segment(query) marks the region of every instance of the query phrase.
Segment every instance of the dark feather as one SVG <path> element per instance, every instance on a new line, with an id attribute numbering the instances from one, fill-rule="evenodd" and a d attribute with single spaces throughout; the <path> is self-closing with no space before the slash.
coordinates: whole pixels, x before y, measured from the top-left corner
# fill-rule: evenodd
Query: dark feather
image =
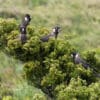
<path id="1" fill-rule="evenodd" d="M 80 64 L 85 68 L 87 68 L 91 66 L 83 59 L 77 54 L 79 53 L 74 53 L 76 52 L 72 53 L 73 58 L 73 62 L 76 64 Z"/>
<path id="2" fill-rule="evenodd" d="M 53 37 L 57 38 L 59 31 L 60 27 L 56 26 L 58 27 L 53 28 L 53 31 L 49 34 L 40 38 L 40 40 L 44 42 L 48 42 L 49 38 Z"/>
<path id="3" fill-rule="evenodd" d="M 26 34 L 20 34 L 20 38 L 23 45 L 26 41 L 27 39 L 27 38 Z"/>

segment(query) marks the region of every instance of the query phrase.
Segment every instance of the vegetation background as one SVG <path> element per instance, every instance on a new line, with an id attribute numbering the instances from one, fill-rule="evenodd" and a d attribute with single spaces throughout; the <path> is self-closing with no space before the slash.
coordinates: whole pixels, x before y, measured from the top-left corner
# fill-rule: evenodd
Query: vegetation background
<path id="1" fill-rule="evenodd" d="M 22 16 L 27 13 L 29 13 L 32 17 L 31 25 L 37 28 L 42 28 L 46 27 L 49 31 L 56 25 L 60 25 L 62 30 L 59 36 L 60 39 L 63 40 L 68 40 L 77 50 L 78 51 L 83 53 L 86 51 L 91 50 L 96 52 L 96 56 L 99 61 L 100 61 L 100 27 L 99 29 L 100 23 L 100 0 L 0 0 L 0 17 L 3 18 L 13 18 L 17 20 L 17 24 L 19 24 L 21 21 Z M 4 53 L 2 49 L 0 51 L 0 79 L 2 79 L 2 81 L 0 83 L 1 88 L 0 91 L 1 94 L 5 93 L 5 94 L 12 90 L 14 94 L 15 98 L 17 98 L 17 100 L 32 100 L 40 94 L 40 97 L 45 97 L 45 93 L 39 89 L 35 87 L 28 85 L 26 80 L 23 79 L 21 75 L 22 75 L 23 71 L 23 62 L 17 60 L 10 56 L 10 57 L 6 54 Z M 9 100 L 12 98 L 10 97 L 5 97 L 4 95 L 3 100 Z M 49 96 L 48 99 L 50 99 Z M 100 97 L 100 92 L 99 95 Z"/>

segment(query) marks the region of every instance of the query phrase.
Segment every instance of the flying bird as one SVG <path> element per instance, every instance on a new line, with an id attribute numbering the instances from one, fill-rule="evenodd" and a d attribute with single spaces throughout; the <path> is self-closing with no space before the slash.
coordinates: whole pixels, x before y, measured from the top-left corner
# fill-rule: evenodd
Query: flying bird
<path id="1" fill-rule="evenodd" d="M 55 26 L 57 27 L 54 27 L 51 33 L 47 35 L 42 37 L 42 38 L 39 39 L 44 42 L 48 42 L 49 38 L 51 37 L 55 37 L 56 40 L 60 31 L 60 27 L 59 26 Z"/>

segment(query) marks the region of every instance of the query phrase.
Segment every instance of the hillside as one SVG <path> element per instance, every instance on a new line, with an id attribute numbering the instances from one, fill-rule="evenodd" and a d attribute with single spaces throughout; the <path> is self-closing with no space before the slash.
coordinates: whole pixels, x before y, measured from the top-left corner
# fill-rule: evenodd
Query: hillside
<path id="1" fill-rule="evenodd" d="M 2 97 L 2 93 L 4 95 L 3 98 L 3 100 L 12 100 L 11 97 L 13 93 L 14 98 L 12 99 L 17 100 L 23 100 L 28 99 L 32 100 L 30 99 L 34 97 L 34 96 L 39 94 L 40 95 L 44 96 L 44 94 L 41 90 L 27 84 L 26 80 L 23 79 L 22 74 L 23 64 L 19 61 L 13 59 L 15 58 L 9 57 L 7 55 L 0 51 L 0 98 Z"/>
<path id="2" fill-rule="evenodd" d="M 47 31 L 51 31 L 54 26 L 57 25 L 61 26 L 61 31 L 57 40 L 69 42 L 80 54 L 84 55 L 85 52 L 90 51 L 95 51 L 96 53 L 95 57 L 99 60 L 97 61 L 100 62 L 100 27 L 99 29 L 100 23 L 100 10 L 99 12 L 100 5 L 100 1 L 98 0 L 0 0 L 0 18 L 4 18 L 4 19 L 8 18 L 12 18 L 17 21 L 16 22 L 18 26 L 19 25 L 24 14 L 28 13 L 31 15 L 32 19 L 30 25 L 31 27 L 35 27 L 35 30 L 40 30 L 38 29 L 45 28 L 49 30 Z M 5 93 L 4 100 L 10 100 L 10 96 L 12 96 L 12 91 L 14 96 L 14 100 L 34 100 L 31 98 L 38 98 L 38 96 L 41 100 L 46 97 L 47 97 L 44 91 L 43 91 L 38 87 L 32 86 L 28 84 L 26 79 L 23 79 L 23 72 L 24 62 L 14 58 L 11 55 L 9 56 L 2 51 L 5 51 L 1 49 L 0 52 L 0 95 L 1 97 L 3 93 L 4 95 Z M 71 89 L 70 91 L 69 88 L 72 89 L 76 84 L 78 85 L 81 92 L 86 96 L 85 92 L 90 93 L 90 95 L 92 95 L 90 100 L 93 100 L 92 96 L 93 96 L 91 91 L 93 91 L 94 97 L 94 98 L 99 96 L 96 94 L 94 94 L 95 90 L 95 89 L 100 87 L 99 83 L 100 79 L 98 78 L 99 81 L 94 82 L 96 83 L 90 84 L 87 88 L 87 86 L 83 80 L 78 77 L 78 79 L 71 79 L 70 85 L 69 85 L 65 89 L 65 87 L 63 83 L 57 86 L 57 90 L 56 88 L 58 100 L 66 100 L 61 96 L 63 95 L 64 97 L 64 92 L 60 89 L 64 89 L 65 93 L 69 92 L 71 95 L 69 96 L 73 96 L 71 93 Z M 91 77 L 91 72 L 85 70 L 81 68 L 81 70 L 83 70 L 82 74 L 86 74 L 90 79 Z M 58 78 L 59 77 L 60 77 L 61 72 L 57 69 L 53 69 L 55 70 L 59 72 Z M 50 60 L 48 58 L 47 62 L 44 61 L 48 66 L 48 63 L 46 63 Z M 48 77 L 43 77 L 43 78 L 48 80 L 49 80 Z M 74 84 L 74 80 L 75 82 L 77 80 L 79 83 Z M 78 89 L 76 94 L 80 94 L 79 93 Z M 52 63 L 56 64 L 55 63 L 57 59 Z M 52 74 L 47 74 L 47 76 L 51 75 Z M 44 84 L 47 84 L 49 83 L 45 83 L 44 79 Z M 98 89 L 98 94 L 100 95 L 99 91 Z M 79 71 L 77 68 L 76 72 Z M 35 46 L 37 42 L 36 40 L 35 44 Z M 65 50 L 68 47 L 66 46 Z M 82 91 L 82 90 L 86 90 L 87 91 Z M 34 33 L 33 31 L 33 35 L 34 37 Z M 80 75 L 80 71 L 78 74 Z M 52 42 L 53 41 L 49 42 L 52 43 Z M 8 97 L 5 96 L 9 95 L 8 96 Z M 73 98 L 73 100 L 74 100 L 74 96 Z M 1 42 L 0 45 L 1 47 Z M 45 46 L 47 45 L 46 43 Z M 52 44 L 47 44 L 50 45 Z M 57 66 L 59 65 L 54 65 Z M 83 86 L 82 88 L 80 87 Z"/>

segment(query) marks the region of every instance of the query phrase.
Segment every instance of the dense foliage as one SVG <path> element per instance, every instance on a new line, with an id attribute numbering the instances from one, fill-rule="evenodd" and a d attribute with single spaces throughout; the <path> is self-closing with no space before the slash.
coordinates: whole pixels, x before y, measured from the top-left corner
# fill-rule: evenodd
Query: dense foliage
<path id="1" fill-rule="evenodd" d="M 24 66 L 23 70 L 24 72 L 23 77 L 27 79 L 28 83 L 42 89 L 45 93 L 54 98 L 58 100 L 99 100 L 100 98 L 100 86 L 99 79 L 96 75 L 98 74 L 94 71 L 96 71 L 100 70 L 100 63 L 95 56 L 95 52 L 87 52 L 82 54 L 85 60 L 88 61 L 91 66 L 91 68 L 86 69 L 81 65 L 76 65 L 73 63 L 73 59 L 71 57 L 71 53 L 77 48 L 75 48 L 66 40 L 57 39 L 51 38 L 48 42 L 44 42 L 40 41 L 40 37 L 43 36 L 49 32 L 48 29 L 44 28 L 39 28 L 37 31 L 35 27 L 29 26 L 28 25 L 27 34 L 28 39 L 25 44 L 21 44 L 21 42 L 19 36 L 20 34 L 18 30 L 18 25 L 17 25 L 15 20 L 7 19 L 9 20 L 0 19 L 0 39 L 1 47 L 5 50 L 7 54 L 14 56 L 15 58 L 20 60 L 24 62 Z M 36 95 L 35 99 L 33 100 L 40 100 L 36 98 L 38 98 L 42 99 L 41 95 Z"/>

